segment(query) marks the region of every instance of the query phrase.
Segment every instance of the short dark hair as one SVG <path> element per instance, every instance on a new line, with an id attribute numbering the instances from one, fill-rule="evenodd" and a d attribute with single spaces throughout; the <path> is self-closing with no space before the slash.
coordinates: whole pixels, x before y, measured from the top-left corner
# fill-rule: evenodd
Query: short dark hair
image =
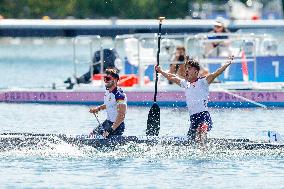
<path id="1" fill-rule="evenodd" d="M 111 75 L 112 77 L 117 79 L 118 81 L 119 79 L 119 73 L 118 75 L 117 70 L 113 69 L 106 69 L 105 73 L 108 75 Z"/>
<path id="2" fill-rule="evenodd" d="M 194 67 L 199 71 L 200 71 L 200 67 L 199 63 L 196 59 L 190 58 L 188 57 L 190 56 L 186 56 L 185 65 L 185 66 L 189 66 Z"/>

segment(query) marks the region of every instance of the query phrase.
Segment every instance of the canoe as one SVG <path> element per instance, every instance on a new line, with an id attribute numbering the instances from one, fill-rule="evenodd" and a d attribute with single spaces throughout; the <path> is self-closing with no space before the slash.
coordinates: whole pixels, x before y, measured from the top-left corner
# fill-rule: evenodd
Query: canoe
<path id="1" fill-rule="evenodd" d="M 111 148 L 129 144 L 145 145 L 150 146 L 155 146 L 159 145 L 164 146 L 185 146 L 194 148 L 200 146 L 185 136 L 160 136 L 162 137 L 154 136 L 113 136 L 106 139 L 101 136 L 77 135 L 53 134 L 20 133 L 2 133 L 0 136 L 0 151 L 7 150 L 16 148 L 27 147 L 31 148 L 34 147 L 44 145 L 48 143 L 59 143 L 63 142 L 80 147 L 85 146 L 90 146 L 96 148 Z M 241 138 L 239 139 L 217 138 L 208 138 L 206 142 L 206 147 L 211 149 L 232 150 L 250 150 L 273 149 L 277 149 L 284 150 L 284 144 L 272 142 L 267 142 L 253 141 L 249 139 L 245 139 Z"/>

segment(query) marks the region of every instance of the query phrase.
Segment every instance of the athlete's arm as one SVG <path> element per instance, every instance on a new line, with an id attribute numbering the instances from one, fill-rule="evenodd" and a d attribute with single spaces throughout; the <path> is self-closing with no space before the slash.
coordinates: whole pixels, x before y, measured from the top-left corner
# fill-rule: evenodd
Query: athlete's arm
<path id="1" fill-rule="evenodd" d="M 90 108 L 89 112 L 92 113 L 96 113 L 102 110 L 105 110 L 106 109 L 106 105 L 104 104 L 102 105 L 101 105 L 97 107 Z"/>
<path id="2" fill-rule="evenodd" d="M 224 72 L 229 65 L 231 65 L 232 62 L 234 58 L 234 56 L 229 56 L 228 59 L 227 63 L 222 66 L 219 68 L 214 72 L 210 74 L 206 77 L 206 79 L 209 85 L 210 84 L 214 81 L 215 77 L 216 78 Z"/>
<path id="3" fill-rule="evenodd" d="M 114 130 L 118 127 L 119 127 L 119 126 L 124 120 L 126 112 L 126 104 L 118 104 L 117 106 L 117 110 L 118 114 L 115 121 L 112 126 L 113 131 Z"/>
<path id="4" fill-rule="evenodd" d="M 162 70 L 160 66 L 155 66 L 156 71 L 159 73 L 160 73 L 166 78 L 170 81 L 177 84 L 178 85 L 180 85 L 182 79 L 177 76 L 177 75 L 170 73 L 166 72 L 163 70 Z"/>

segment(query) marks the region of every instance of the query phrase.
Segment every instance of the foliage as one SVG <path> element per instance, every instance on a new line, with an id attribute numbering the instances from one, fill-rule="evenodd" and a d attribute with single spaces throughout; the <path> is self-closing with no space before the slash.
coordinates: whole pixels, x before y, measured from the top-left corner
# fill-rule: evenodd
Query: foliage
<path id="1" fill-rule="evenodd" d="M 115 17 L 127 19 L 143 19 L 156 18 L 161 15 L 170 18 L 183 18 L 188 15 L 188 4 L 191 0 L 0 0 L 0 14 L 6 18 L 19 18 L 36 19 L 41 18 L 44 16 L 48 16 L 55 19 L 70 17 L 79 18 L 106 18 Z"/>
<path id="2" fill-rule="evenodd" d="M 53 19 L 60 19 L 69 17 L 82 19 L 93 18 L 106 18 L 115 17 L 125 19 L 152 19 L 160 16 L 164 16 L 169 19 L 184 18 L 190 14 L 189 5 L 195 2 L 203 3 L 208 2 L 217 4 L 222 6 L 229 0 L 0 0 L 0 14 L 5 18 L 15 18 L 38 19 L 47 16 Z M 243 2 L 247 0 L 239 0 Z"/>

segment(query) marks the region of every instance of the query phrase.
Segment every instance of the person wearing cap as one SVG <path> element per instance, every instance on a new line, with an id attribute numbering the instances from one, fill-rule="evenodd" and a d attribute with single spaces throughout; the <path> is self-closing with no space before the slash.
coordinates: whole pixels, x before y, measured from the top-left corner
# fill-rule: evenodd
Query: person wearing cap
<path id="1" fill-rule="evenodd" d="M 227 63 L 222 66 L 213 73 L 211 73 L 207 76 L 202 78 L 198 77 L 200 69 L 200 66 L 198 61 L 194 59 L 190 59 L 186 55 L 185 66 L 185 80 L 173 74 L 163 71 L 160 66 L 155 66 L 156 71 L 161 74 L 170 81 L 176 84 L 185 89 L 185 93 L 186 101 L 190 117 L 190 126 L 188 132 L 188 136 L 191 140 L 199 143 L 204 146 L 207 136 L 207 132 L 211 130 L 212 126 L 212 122 L 210 114 L 209 114 L 207 106 L 209 94 L 209 86 L 214 80 L 216 78 L 225 71 L 225 70 L 232 62 L 234 57 L 232 56 L 228 57 Z"/>
<path id="2" fill-rule="evenodd" d="M 126 95 L 121 88 L 118 88 L 119 75 L 118 74 L 116 70 L 112 69 L 106 69 L 106 75 L 104 78 L 105 85 L 106 89 L 104 97 L 104 104 L 101 105 L 96 107 L 90 108 L 89 112 L 95 114 L 99 112 L 99 111 L 106 110 L 107 115 L 107 119 L 102 123 L 102 125 L 94 129 L 90 134 L 91 135 L 102 135 L 106 138 L 112 135 L 122 135 L 124 131 L 125 127 L 124 120 L 126 114 L 127 106 L 127 99 Z"/>
<path id="3" fill-rule="evenodd" d="M 205 47 L 205 56 L 226 56 L 230 55 L 230 51 L 229 47 L 230 43 L 226 42 L 225 39 L 228 39 L 228 35 L 225 34 L 231 32 L 226 28 L 225 23 L 223 20 L 219 19 L 214 22 L 214 26 L 213 30 L 209 32 L 208 39 L 215 40 L 219 40 L 221 41 L 209 43 Z M 214 35 L 211 35 L 212 34 Z M 214 54 L 215 53 L 217 54 Z"/>
<path id="4" fill-rule="evenodd" d="M 227 33 L 231 32 L 227 29 L 223 20 L 216 20 L 214 23 L 214 27 L 212 32 L 217 33 Z"/>

